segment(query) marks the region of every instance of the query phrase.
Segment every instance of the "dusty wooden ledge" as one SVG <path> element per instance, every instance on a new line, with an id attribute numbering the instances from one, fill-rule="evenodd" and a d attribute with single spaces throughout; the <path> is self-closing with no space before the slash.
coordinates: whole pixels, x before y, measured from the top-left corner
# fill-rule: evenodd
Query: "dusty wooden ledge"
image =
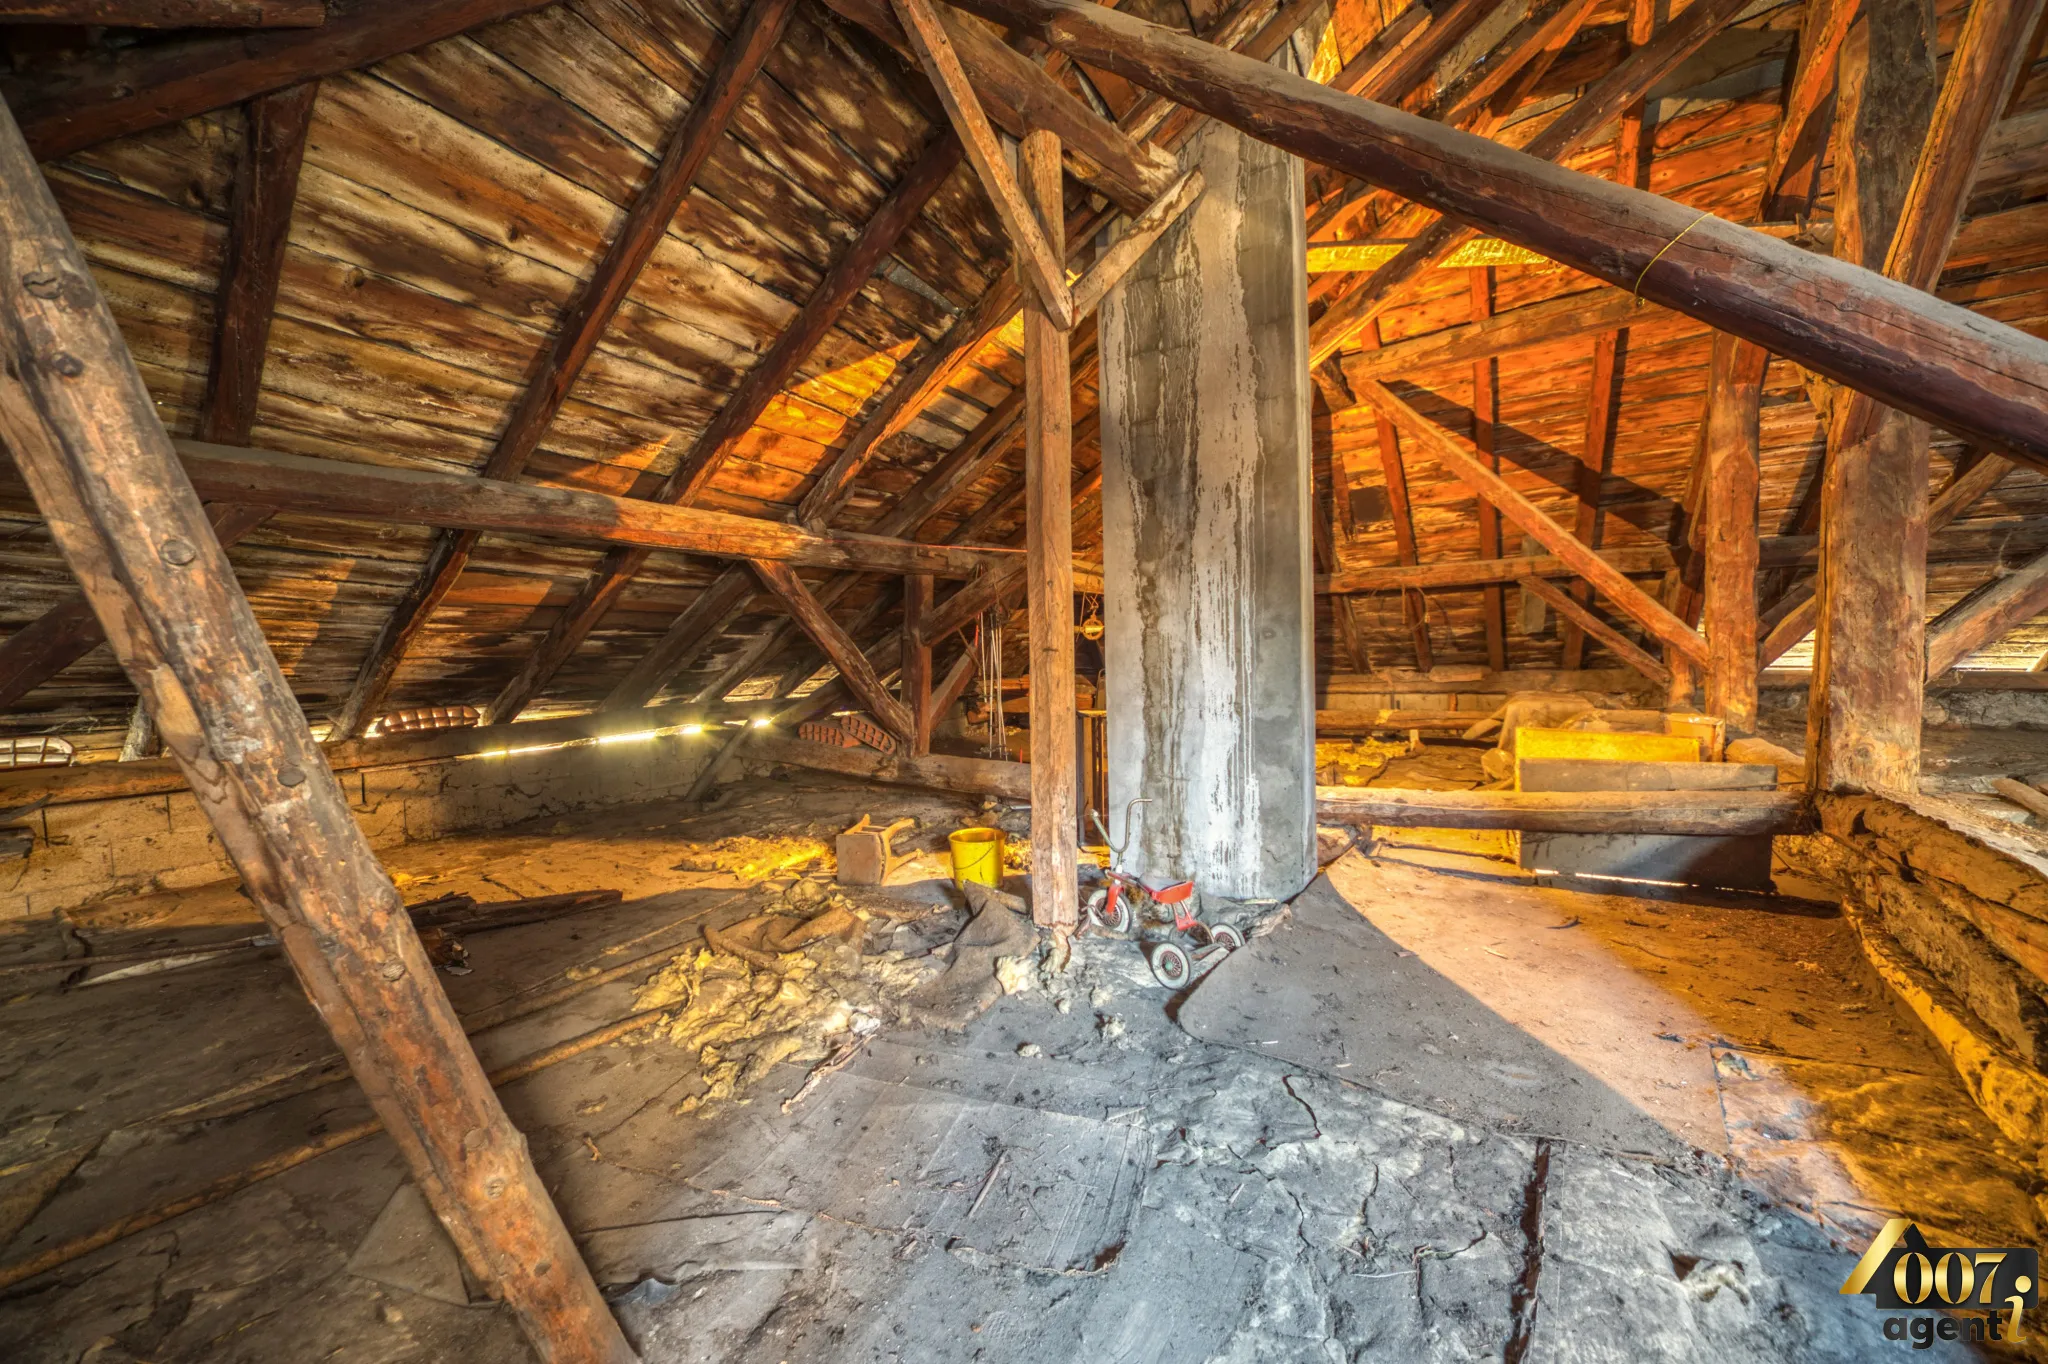
<path id="1" fill-rule="evenodd" d="M 1027 802 L 1030 798 L 1030 764 L 1018 762 L 939 755 L 917 757 L 885 755 L 869 749 L 847 749 L 763 731 L 750 738 L 742 755 L 750 759 L 807 767 L 885 783 L 926 787 L 969 794 L 989 794 Z"/>
<path id="2" fill-rule="evenodd" d="M 1921 1021 L 1949 1059 L 1973 1101 L 2008 1138 L 2038 1152 L 2048 1147 L 2048 1077 L 2019 1062 L 1988 1036 L 1969 1011 L 1931 973 L 1912 960 L 1864 909 L 1845 897 L 1843 912 L 1855 929 L 1864 954 L 1885 981 Z"/>
<path id="3" fill-rule="evenodd" d="M 1419 729 L 1460 732 L 1490 718 L 1492 710 L 1478 710 L 1381 708 L 1354 710 L 1318 710 L 1315 714 L 1315 732 L 1320 737 L 1337 737 L 1367 735 L 1375 733 Z"/>
<path id="4" fill-rule="evenodd" d="M 1787 846 L 1788 858 L 1841 888 L 1843 909 L 1867 958 L 1941 1046 L 1973 1100 L 2007 1137 L 2037 1150 L 2048 1147 L 2048 1080 L 2040 1060 L 2047 1053 L 2037 991 L 2048 962 L 2048 840 L 1935 797 L 1824 794 L 1815 802 L 1824 836 Z"/>
<path id="5" fill-rule="evenodd" d="M 1804 796 L 1792 791 L 1717 791 L 1564 793 L 1493 791 L 1430 791 L 1393 788 L 1318 787 L 1318 818 L 1325 822 L 1396 827 L 1428 827 L 1564 833 L 1743 835 L 1798 833 L 1814 827 Z"/>

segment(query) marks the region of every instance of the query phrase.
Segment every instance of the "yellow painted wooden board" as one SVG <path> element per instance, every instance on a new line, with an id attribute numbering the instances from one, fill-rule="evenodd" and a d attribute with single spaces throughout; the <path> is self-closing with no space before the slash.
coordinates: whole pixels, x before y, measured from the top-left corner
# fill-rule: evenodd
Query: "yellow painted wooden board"
<path id="1" fill-rule="evenodd" d="M 1527 759 L 1577 759 L 1655 762 L 1697 762 L 1701 760 L 1700 740 L 1691 736 L 1633 732 L 1600 732 L 1520 727 L 1515 732 L 1516 789 L 1520 790 L 1520 763 Z"/>

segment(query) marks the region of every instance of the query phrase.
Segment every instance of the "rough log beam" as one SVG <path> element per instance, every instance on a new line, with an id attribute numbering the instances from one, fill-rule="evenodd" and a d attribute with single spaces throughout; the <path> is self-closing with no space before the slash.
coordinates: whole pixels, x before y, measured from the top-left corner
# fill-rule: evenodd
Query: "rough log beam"
<path id="1" fill-rule="evenodd" d="M 1544 162 L 1559 162 L 1590 142 L 1594 135 L 1644 98 L 1664 77 L 1717 33 L 1744 8 L 1748 0 L 1698 0 L 1613 71 L 1585 91 L 1518 155 Z M 1485 223 L 1486 219 L 1449 210 L 1433 196 L 1411 192 L 1400 179 L 1360 175 L 1440 213 L 1451 213 L 1430 225 L 1397 256 L 1376 268 L 1357 288 L 1332 304 L 1311 329 L 1311 363 L 1319 363 L 1345 346 L 1360 328 L 1395 298 L 1401 290 L 1454 250 L 1472 230 L 1459 219 Z M 1069 5 L 1080 0 L 980 0 L 984 3 Z M 1469 138 L 1473 135 L 1427 124 L 1442 138 Z M 1549 255 L 1554 253 L 1530 242 L 1522 242 Z M 1570 265 L 1570 257 L 1552 255 Z M 1474 140 L 1498 147 L 1483 137 Z M 1585 255 L 1583 243 L 1576 254 Z"/>
<path id="2" fill-rule="evenodd" d="M 1385 788 L 1318 787 L 1318 820 L 1362 826 L 1508 829 L 1532 832 L 1620 834 L 1771 835 L 1811 831 L 1813 824 L 1805 798 L 1795 791 L 1549 793 L 1498 791 L 1420 791 Z"/>
<path id="3" fill-rule="evenodd" d="M 1332 90 L 1389 105 L 1399 105 L 1430 78 L 1442 61 L 1497 7 L 1497 0 L 1455 0 L 1439 14 L 1432 14 L 1426 5 L 1413 5 L 1329 83 Z M 1309 236 L 1317 240 L 1363 210 L 1370 193 L 1343 195 L 1338 202 L 1310 217 Z M 1409 22 L 1419 17 L 1419 32 Z"/>
<path id="4" fill-rule="evenodd" d="M 1808 704 L 1808 777 L 1815 789 L 1917 790 L 1924 669 L 1928 432 L 1923 411 L 1857 391 L 1843 395 L 1831 412 L 1827 461 L 1822 477 L 1822 540 L 1814 676 Z M 1840 59 L 1835 252 L 1861 265 L 1882 264 L 1885 276 L 1907 290 L 1931 290 L 1946 262 L 1986 138 L 2015 82 L 2043 0 L 1986 0 L 1972 8 L 1937 93 L 1932 18 L 1917 5 L 1864 0 L 1864 21 L 1846 38 Z"/>
<path id="5" fill-rule="evenodd" d="M 2048 464 L 2048 429 L 2038 414 L 2048 403 L 2048 342 L 1861 270 L 1650 194 L 1574 172 L 1522 152 L 1351 97 L 1083 0 L 969 0 L 963 7 L 1023 29 L 1080 59 L 1160 92 L 1277 146 L 1356 175 L 1723 330 L 1985 444 Z M 1855 329 L 1838 325 L 1850 313 L 1862 321 Z"/>
<path id="6" fill-rule="evenodd" d="M 543 1360 L 626 1364 L 634 1358 L 469 1045 L 397 894 L 334 782 L 159 422 L 153 401 L 41 174 L 9 115 L 0 116 L 0 321 L 7 359 L 0 385 L 0 432 L 57 543 L 99 614 L 114 653 L 143 697 L 214 828 L 379 1117 L 468 1264 L 506 1299 Z"/>
<path id="7" fill-rule="evenodd" d="M 1485 465 L 1467 441 L 1426 418 L 1380 383 L 1367 384 L 1359 395 L 1405 431 L 1420 440 L 1431 455 L 1516 524 L 1566 562 L 1615 607 L 1694 662 L 1704 665 L 1708 661 L 1705 641 L 1619 571 L 1578 540 Z"/>
<path id="8" fill-rule="evenodd" d="M 1019 557 L 1011 551 L 929 544 L 850 532 L 814 533 L 790 523 L 573 489 L 380 466 L 179 441 L 176 446 L 192 483 L 210 498 L 278 509 L 407 525 L 422 524 L 684 552 L 728 559 L 770 559 L 804 566 L 890 573 L 927 572 L 950 578 L 968 578 L 985 569 L 1004 566 Z"/>
<path id="9" fill-rule="evenodd" d="M 701 494 L 736 447 L 857 294 L 958 163 L 962 146 L 950 132 L 941 132 L 918 159 L 855 240 L 829 270 L 790 325 L 750 370 L 655 495 L 655 502 L 685 505 Z M 611 553 L 488 709 L 489 723 L 508 723 L 530 704 L 614 604 L 649 557 L 644 549 Z"/>
<path id="10" fill-rule="evenodd" d="M 669 139 L 662 156 L 592 274 L 565 309 L 551 340 L 538 354 L 526 386 L 483 469 L 487 478 L 512 480 L 520 474 L 578 380 L 607 328 L 661 241 L 752 80 L 779 42 L 795 0 L 759 0 L 749 6 L 704 86 Z M 430 547 L 421 572 L 379 631 L 335 720 L 330 739 L 357 738 L 375 718 L 410 649 L 430 617 L 459 580 L 480 537 L 474 530 L 439 534 Z"/>
<path id="11" fill-rule="evenodd" d="M 1582 27 L 1594 7 L 1586 0 L 1566 0 L 1560 4 L 1532 6 L 1529 14 L 1459 80 L 1433 100 L 1425 115 L 1444 124 L 1491 137 L 1520 104 Z M 1315 215 L 1310 226 L 1311 239 L 1318 239 L 1374 208 L 1381 228 L 1403 234 L 1428 229 L 1432 215 L 1411 207 L 1398 212 L 1385 192 L 1368 188 Z M 1324 292 L 1338 284 L 1333 280 L 1324 282 Z"/>
<path id="12" fill-rule="evenodd" d="M 167 125 L 296 84 L 363 67 L 473 29 L 542 7 L 551 0 L 336 0 L 319 28 L 226 35 L 140 47 L 46 67 L 7 82 L 5 94 L 37 159 L 52 160 L 111 139 Z"/>

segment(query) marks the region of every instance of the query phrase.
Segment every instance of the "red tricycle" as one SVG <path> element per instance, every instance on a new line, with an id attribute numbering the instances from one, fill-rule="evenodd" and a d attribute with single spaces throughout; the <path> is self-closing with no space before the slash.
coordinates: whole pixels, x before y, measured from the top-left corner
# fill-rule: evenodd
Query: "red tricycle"
<path id="1" fill-rule="evenodd" d="M 1135 928 L 1155 977 L 1170 990 L 1182 988 L 1214 967 L 1228 952 L 1244 945 L 1243 935 L 1233 925 L 1205 923 L 1197 917 L 1196 898 L 1192 880 L 1154 887 L 1124 869 L 1137 805 L 1151 803 L 1151 798 L 1139 797 L 1127 803 L 1124 842 L 1113 842 L 1099 812 L 1091 808 L 1088 814 L 1112 855 L 1105 873 L 1106 885 L 1093 892 L 1087 903 L 1088 924 L 1100 933 L 1128 938 Z"/>

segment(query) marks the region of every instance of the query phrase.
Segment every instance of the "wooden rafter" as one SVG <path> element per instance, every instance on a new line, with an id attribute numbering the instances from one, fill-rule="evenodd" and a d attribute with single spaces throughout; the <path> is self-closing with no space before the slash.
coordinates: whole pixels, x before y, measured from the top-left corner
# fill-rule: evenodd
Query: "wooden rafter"
<path id="1" fill-rule="evenodd" d="M 1760 216 L 1769 221 L 1803 216 L 1810 213 L 1819 189 L 1821 164 L 1831 125 L 1837 59 L 1849 27 L 1857 15 L 1860 0 L 1809 0 L 1802 22 L 1792 76 L 1785 86 L 1783 110 L 1765 173 Z"/>
<path id="2" fill-rule="evenodd" d="M 2037 555 L 2010 572 L 1997 576 L 1960 600 L 1927 625 L 1925 677 L 1931 681 L 1987 645 L 1994 643 L 2012 630 L 2048 609 L 2048 553 Z"/>
<path id="3" fill-rule="evenodd" d="M 876 445 L 906 426 L 946 385 L 958 368 L 1016 313 L 1024 294 L 1014 269 L 1000 272 L 973 310 L 961 316 L 929 353 L 891 386 L 847 444 L 832 459 L 799 506 L 798 521 L 816 530 L 843 509 L 854 479 Z M 921 526 L 1004 455 L 1022 435 L 1022 390 L 1006 399 L 871 527 L 880 534 L 915 536 Z M 614 689 L 621 704 L 645 704 L 710 642 L 694 635 L 693 608 L 673 624 L 655 651 L 661 658 L 635 667 L 632 690 Z M 1220 25 L 1212 39 L 1266 57 L 1299 26 L 1306 0 L 1294 0 L 1261 23 L 1263 0 L 1249 0 Z M 1194 201 L 1200 182 L 1183 176 L 1147 207 L 1127 236 L 1142 230 L 1148 242 Z M 1154 118 L 1143 99 L 1119 121 L 1124 135 L 1138 138 L 1150 133 L 1170 145 L 1200 124 L 1180 110 Z M 763 636 L 727 670 L 735 675 L 711 685 L 724 689 L 799 638 L 792 625 Z M 1075 330 L 1069 363 L 1077 390 L 1095 378 L 1094 323 L 1090 316 Z M 1085 250 L 1115 211 L 1083 209 L 1068 218 L 1065 235 L 1068 254 Z M 853 586 L 856 579 L 844 574 L 821 585 L 814 594 L 828 608 Z M 748 579 L 730 571 L 708 591 L 742 593 Z M 900 26 L 886 30 L 844 6 L 845 12 L 888 39 L 901 36 Z M 1089 439 L 1096 416 L 1091 413 L 1075 425 L 1075 440 Z M 1142 253 L 1127 249 L 1112 268 L 1119 273 Z M 1115 280 L 1105 270 L 1089 293 L 1105 292 Z M 951 704 L 941 688 L 939 710 Z M 956 530 L 954 544 L 972 538 Z"/>
<path id="4" fill-rule="evenodd" d="M 1057 132 L 1071 153 L 1070 168 L 1077 177 L 1129 212 L 1137 213 L 1163 193 L 1178 173 L 1172 158 L 1156 147 L 1145 146 L 1121 127 L 1101 118 L 1056 82 L 1039 65 L 1007 45 L 980 23 L 950 14 L 937 19 L 981 107 L 1014 138 L 1036 126 Z M 905 54 L 918 51 L 889 0 L 826 0 L 830 8 Z"/>
<path id="5" fill-rule="evenodd" d="M 1378 567 L 1352 570 L 1316 580 L 1316 592 L 1356 594 L 1413 590 L 1459 589 L 1518 582 L 1523 577 L 1557 578 L 1575 576 L 1572 564 L 1557 556 L 1526 555 L 1517 557 L 1443 561 L 1411 567 Z M 1598 551 L 1598 557 L 1623 575 L 1660 574 L 1672 566 L 1671 553 L 1659 545 Z"/>
<path id="6" fill-rule="evenodd" d="M 543 1359 L 622 1364 L 634 1358 L 469 1044 L 396 891 L 348 809 L 194 493 L 182 476 L 148 390 L 29 150 L 6 113 L 0 113 L 0 231 L 9 260 L 0 275 L 0 314 L 8 354 L 0 389 L 0 433 L 107 632 L 113 651 L 149 706 L 179 766 L 377 1114 L 470 1268 L 505 1298 Z"/>
<path id="7" fill-rule="evenodd" d="M 1038 224 L 1025 203 L 1022 191 L 945 29 L 927 0 L 891 0 L 946 109 L 947 115 L 1008 235 L 1037 303 L 1069 331 L 1075 320 L 1073 298 L 1066 284 L 1062 251 L 1055 247 L 1052 236 Z"/>
<path id="8" fill-rule="evenodd" d="M 1342 573 L 1343 565 L 1338 549 L 1340 534 L 1348 540 L 1352 534 L 1345 510 L 1348 486 L 1345 465 L 1333 434 L 1326 427 L 1321 438 L 1328 443 L 1327 476 L 1331 492 L 1328 514 L 1319 508 L 1311 507 L 1312 550 L 1317 573 L 1325 578 Z M 1332 627 L 1341 655 L 1354 672 L 1369 671 L 1370 663 L 1350 596 L 1335 594 L 1329 607 Z M 1356 406 L 1356 401 L 1341 373 L 1327 364 L 1312 371 L 1310 377 L 1322 402 L 1326 421 Z"/>
<path id="9" fill-rule="evenodd" d="M 934 139 L 818 285 L 790 325 L 752 368 L 699 436 L 651 500 L 686 505 L 701 494 L 777 394 L 788 383 L 921 212 L 927 201 L 958 163 L 961 144 L 948 132 Z M 626 550 L 609 555 L 488 709 L 488 723 L 510 723 L 538 694 L 610 609 L 648 559 L 648 550 Z"/>
<path id="10" fill-rule="evenodd" d="M 1406 473 L 1401 451 L 1398 426 L 1385 410 L 1376 408 L 1376 445 L 1389 506 L 1389 513 L 1399 564 L 1412 566 L 1420 563 Z M 1433 665 L 1426 601 L 1419 591 L 1403 592 L 1403 620 L 1411 640 L 1417 668 L 1427 672 Z M 1361 337 L 1367 352 L 1379 347 L 1379 337 L 1376 323 L 1369 326 Z"/>
<path id="11" fill-rule="evenodd" d="M 365 66 L 546 5 L 552 0 L 360 0 L 345 13 L 334 13 L 321 27 L 238 34 L 134 48 L 68 63 L 51 63 L 17 78 L 8 96 L 27 142 L 39 160 L 51 160 L 111 139 L 168 125 L 298 84 Z"/>
<path id="12" fill-rule="evenodd" d="M 255 421 L 265 356 L 305 144 L 318 85 L 310 81 L 253 99 L 248 105 L 246 153 L 238 170 L 230 206 L 229 240 L 217 288 L 212 360 L 199 418 L 201 439 L 246 444 Z M 95 649 L 106 638 L 83 593 L 69 596 L 0 644 L 0 710 Z M 210 522 L 223 547 L 230 547 L 269 518 L 269 509 L 222 504 L 208 508 Z M 139 708 L 140 724 L 131 719 L 135 754 L 149 756 L 155 747 L 145 709 Z"/>
<path id="13" fill-rule="evenodd" d="M 1633 298 L 1627 290 L 1604 287 L 1549 299 L 1386 344 L 1381 349 L 1346 352 L 1339 363 L 1353 385 L 1376 379 L 1396 378 L 1426 369 L 1480 360 L 1670 316 L 1665 309 Z"/>
<path id="14" fill-rule="evenodd" d="M 72 24 L 148 28 L 216 27 L 257 29 L 318 27 L 327 21 L 326 0 L 0 0 L 0 23 Z"/>
<path id="15" fill-rule="evenodd" d="M 710 75 L 669 139 L 661 159 L 612 238 L 592 274 L 564 310 L 551 340 L 539 353 L 526 385 L 485 465 L 485 477 L 510 480 L 520 475 L 580 378 L 603 335 L 650 260 L 719 140 L 745 91 L 777 45 L 795 0 L 756 0 L 748 8 Z M 374 719 L 409 652 L 432 615 L 456 585 L 480 537 L 474 530 L 439 534 L 431 544 L 421 572 L 380 629 L 337 716 L 330 737 L 336 740 L 358 737 Z"/>
<path id="16" fill-rule="evenodd" d="M 1800 583 L 1760 623 L 1757 668 L 1767 668 L 1812 633 L 1819 621 L 1819 606 L 1811 577 Z M 1962 467 L 1930 503 L 1928 515 L 1929 539 L 1950 525 L 1992 490 L 2015 466 L 2011 461 L 1995 455 L 1982 454 Z M 1818 536 L 1778 537 L 1779 542 L 1817 543 Z"/>

